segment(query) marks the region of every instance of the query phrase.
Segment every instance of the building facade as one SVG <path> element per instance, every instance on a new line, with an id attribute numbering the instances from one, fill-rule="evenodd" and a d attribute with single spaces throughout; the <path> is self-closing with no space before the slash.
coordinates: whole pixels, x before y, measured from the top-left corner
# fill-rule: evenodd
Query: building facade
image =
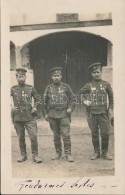
<path id="1" fill-rule="evenodd" d="M 80 88 L 87 82 L 91 79 L 88 70 L 88 66 L 92 63 L 97 62 L 101 62 L 103 66 L 103 79 L 109 81 L 113 86 L 112 79 L 112 73 L 113 69 L 112 58 L 112 49 L 113 45 L 112 34 L 112 13 L 79 14 L 81 13 L 66 13 L 60 14 L 50 14 L 49 16 L 37 17 L 36 16 L 34 20 L 29 18 L 27 14 L 16 16 L 11 17 L 10 32 L 10 59 L 11 81 L 11 85 L 16 84 L 15 75 L 15 69 L 19 67 L 24 67 L 28 69 L 27 82 L 34 85 L 38 92 L 41 96 L 47 84 L 51 82 L 49 73 L 49 69 L 55 66 L 61 66 L 63 69 L 63 81 L 68 83 L 76 94 L 78 93 Z"/>

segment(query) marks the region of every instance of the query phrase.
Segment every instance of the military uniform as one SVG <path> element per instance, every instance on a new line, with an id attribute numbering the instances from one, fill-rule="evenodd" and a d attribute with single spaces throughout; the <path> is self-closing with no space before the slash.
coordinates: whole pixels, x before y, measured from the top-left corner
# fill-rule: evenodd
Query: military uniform
<path id="1" fill-rule="evenodd" d="M 25 138 L 25 128 L 27 129 L 31 142 L 31 147 L 33 156 L 37 156 L 38 155 L 38 151 L 37 132 L 37 124 L 35 119 L 34 112 L 32 115 L 32 97 L 34 100 L 34 107 L 36 108 L 38 104 L 39 104 L 41 99 L 39 95 L 37 93 L 34 87 L 30 85 L 28 85 L 24 83 L 23 85 L 17 85 L 12 87 L 11 90 L 11 95 L 13 99 L 13 103 L 15 108 L 16 106 L 16 111 L 14 112 L 12 112 L 12 116 L 14 124 L 19 140 L 19 145 L 21 153 L 22 158 L 20 159 L 27 159 L 26 147 Z M 25 73 L 25 70 L 21 69 L 17 69 L 17 74 L 21 74 L 20 75 Z M 24 160 L 18 160 L 18 162 L 22 162 Z"/>
<path id="2" fill-rule="evenodd" d="M 63 140 L 65 153 L 66 156 L 71 155 L 71 149 L 70 130 L 70 114 L 67 113 L 67 109 L 70 108 L 72 112 L 73 111 L 74 105 L 74 97 L 73 92 L 69 85 L 66 84 L 60 81 L 57 85 L 53 83 L 47 86 L 44 93 L 44 104 L 43 114 L 44 116 L 48 115 L 49 119 L 50 126 L 53 132 L 54 136 L 54 141 L 56 152 L 60 157 L 62 153 L 61 135 Z M 58 67 L 53 69 L 52 74 L 56 73 L 54 71 L 56 70 L 58 74 Z"/>
<path id="3" fill-rule="evenodd" d="M 94 148 L 95 153 L 100 157 L 100 150 L 99 133 L 99 129 L 100 127 L 101 141 L 102 156 L 104 157 L 107 155 L 109 142 L 109 137 L 110 123 L 109 112 L 108 114 L 109 109 L 113 110 L 113 94 L 112 89 L 110 85 L 107 81 L 104 81 L 101 79 L 97 80 L 94 80 L 88 83 L 82 88 L 80 92 L 82 96 L 83 100 L 83 103 L 86 99 L 87 100 L 92 102 L 91 106 L 86 107 L 87 114 L 87 118 L 88 124 L 91 130 L 92 134 L 92 140 Z M 93 70 L 96 70 L 98 68 L 96 63 L 89 68 L 93 68 Z"/>

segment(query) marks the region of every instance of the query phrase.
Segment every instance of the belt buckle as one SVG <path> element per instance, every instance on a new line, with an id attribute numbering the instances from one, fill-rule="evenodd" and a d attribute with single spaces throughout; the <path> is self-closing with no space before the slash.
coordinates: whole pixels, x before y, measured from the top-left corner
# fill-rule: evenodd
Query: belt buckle
<path id="1" fill-rule="evenodd" d="M 27 111 L 29 109 L 23 108 L 25 109 L 21 109 L 21 112 Z"/>
<path id="2" fill-rule="evenodd" d="M 56 107 L 55 110 L 58 111 L 62 110 L 62 108 L 60 107 Z"/>

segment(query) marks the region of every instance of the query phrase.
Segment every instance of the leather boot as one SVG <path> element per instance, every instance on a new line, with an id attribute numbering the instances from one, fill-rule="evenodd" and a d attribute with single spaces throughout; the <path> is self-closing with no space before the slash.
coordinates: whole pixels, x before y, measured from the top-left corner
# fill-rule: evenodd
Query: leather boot
<path id="1" fill-rule="evenodd" d="M 38 157 L 39 156 L 35 154 L 34 153 L 32 157 L 34 162 L 38 163 L 42 163 L 42 160 Z"/>
<path id="2" fill-rule="evenodd" d="M 52 156 L 52 160 L 59 160 L 61 158 L 62 154 L 60 153 L 56 153 L 56 154 L 53 158 Z"/>
<path id="3" fill-rule="evenodd" d="M 23 162 L 27 160 L 27 155 L 21 155 L 17 160 L 17 162 Z"/>
<path id="4" fill-rule="evenodd" d="M 67 155 L 66 158 L 67 161 L 70 162 L 74 162 L 74 160 L 72 156 L 71 155 Z"/>
<path id="5" fill-rule="evenodd" d="M 102 153 L 102 158 L 106 160 L 113 160 L 113 158 L 107 153 Z"/>
<path id="6" fill-rule="evenodd" d="M 100 158 L 100 153 L 95 152 L 91 157 L 91 160 L 95 160 Z"/>

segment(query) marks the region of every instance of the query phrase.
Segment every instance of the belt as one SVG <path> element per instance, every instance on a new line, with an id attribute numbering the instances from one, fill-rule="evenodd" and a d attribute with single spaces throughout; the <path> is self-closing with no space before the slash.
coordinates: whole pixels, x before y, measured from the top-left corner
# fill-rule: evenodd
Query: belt
<path id="1" fill-rule="evenodd" d="M 107 104 L 106 102 L 102 103 L 103 102 L 96 102 L 98 103 L 93 102 L 91 106 L 91 107 L 94 106 L 100 106 L 104 107 L 108 105 Z"/>
<path id="2" fill-rule="evenodd" d="M 22 111 L 20 112 L 27 111 L 31 110 L 31 108 L 18 108 L 18 110 Z"/>
<path id="3" fill-rule="evenodd" d="M 66 110 L 68 108 L 66 107 L 53 107 L 55 108 L 50 108 L 50 110 L 54 110 L 59 111 Z"/>

